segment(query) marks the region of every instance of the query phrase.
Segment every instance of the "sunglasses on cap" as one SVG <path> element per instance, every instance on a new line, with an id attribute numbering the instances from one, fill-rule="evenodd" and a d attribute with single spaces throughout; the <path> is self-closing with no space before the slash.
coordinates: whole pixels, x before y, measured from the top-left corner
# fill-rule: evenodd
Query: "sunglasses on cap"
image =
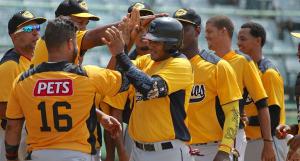
<path id="1" fill-rule="evenodd" d="M 40 25 L 28 25 L 26 26 L 25 26 L 14 32 L 15 34 L 21 32 L 27 32 L 28 33 L 34 31 L 32 30 L 40 31 L 40 27 L 41 29 Z"/>

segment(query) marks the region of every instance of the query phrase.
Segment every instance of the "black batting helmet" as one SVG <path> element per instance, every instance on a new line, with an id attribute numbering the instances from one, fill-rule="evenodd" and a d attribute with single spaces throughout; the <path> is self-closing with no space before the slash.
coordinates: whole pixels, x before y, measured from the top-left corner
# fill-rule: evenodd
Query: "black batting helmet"
<path id="1" fill-rule="evenodd" d="M 183 27 L 181 23 L 177 20 L 173 18 L 169 17 L 160 17 L 153 20 L 150 24 L 147 34 L 143 37 L 148 40 L 155 41 L 164 42 L 165 44 L 165 50 L 169 52 L 173 52 L 177 51 L 180 47 L 182 43 L 183 37 Z"/>

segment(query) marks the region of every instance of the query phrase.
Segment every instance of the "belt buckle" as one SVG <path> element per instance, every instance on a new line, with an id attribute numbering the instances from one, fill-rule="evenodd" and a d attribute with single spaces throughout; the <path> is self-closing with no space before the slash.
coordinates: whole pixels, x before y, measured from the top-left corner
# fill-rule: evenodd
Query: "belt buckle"
<path id="1" fill-rule="evenodd" d="M 143 144 L 144 150 L 147 151 L 155 151 L 155 149 L 154 144 Z"/>

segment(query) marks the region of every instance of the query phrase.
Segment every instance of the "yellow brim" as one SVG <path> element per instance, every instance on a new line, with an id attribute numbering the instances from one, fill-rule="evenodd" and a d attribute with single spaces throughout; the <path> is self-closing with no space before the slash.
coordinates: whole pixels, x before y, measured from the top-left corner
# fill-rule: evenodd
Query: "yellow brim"
<path id="1" fill-rule="evenodd" d="M 89 18 L 91 20 L 95 21 L 99 21 L 100 19 L 100 18 L 92 14 L 88 13 L 79 13 L 75 14 L 72 14 L 72 16 L 84 18 Z"/>
<path id="2" fill-rule="evenodd" d="M 291 35 L 297 38 L 300 38 L 300 33 L 292 32 L 291 31 Z"/>
<path id="3" fill-rule="evenodd" d="M 179 18 L 174 18 L 177 19 L 179 21 L 181 21 L 193 24 L 194 25 L 199 26 L 197 24 L 191 21 L 185 19 Z"/>

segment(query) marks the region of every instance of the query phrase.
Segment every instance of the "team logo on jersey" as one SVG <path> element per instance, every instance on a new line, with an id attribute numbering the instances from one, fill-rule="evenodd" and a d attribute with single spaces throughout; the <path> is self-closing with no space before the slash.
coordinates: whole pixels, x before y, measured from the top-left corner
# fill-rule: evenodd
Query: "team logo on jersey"
<path id="1" fill-rule="evenodd" d="M 34 96 L 69 96 L 73 94 L 73 81 L 70 79 L 41 79 L 43 80 L 38 80 L 34 88 Z"/>
<path id="2" fill-rule="evenodd" d="M 79 3 L 80 6 L 86 10 L 88 10 L 88 7 L 86 2 L 84 1 L 83 1 Z"/>
<path id="3" fill-rule="evenodd" d="M 198 102 L 202 101 L 205 97 L 205 90 L 206 92 L 205 87 L 203 84 L 199 84 L 201 85 L 194 85 L 192 90 L 190 99 L 190 103 Z"/>
<path id="4" fill-rule="evenodd" d="M 23 17 L 28 18 L 34 18 L 33 14 L 28 11 L 25 11 L 22 15 Z"/>
<path id="5" fill-rule="evenodd" d="M 145 8 L 144 4 L 140 3 L 136 3 L 134 6 L 134 8 L 138 8 L 136 9 L 140 10 Z"/>
<path id="6" fill-rule="evenodd" d="M 175 16 L 178 17 L 182 16 L 187 14 L 187 11 L 184 9 L 180 9 L 176 11 Z"/>
<path id="7" fill-rule="evenodd" d="M 249 94 L 248 94 L 245 100 L 245 105 L 251 104 L 253 101 L 253 100 Z"/>

